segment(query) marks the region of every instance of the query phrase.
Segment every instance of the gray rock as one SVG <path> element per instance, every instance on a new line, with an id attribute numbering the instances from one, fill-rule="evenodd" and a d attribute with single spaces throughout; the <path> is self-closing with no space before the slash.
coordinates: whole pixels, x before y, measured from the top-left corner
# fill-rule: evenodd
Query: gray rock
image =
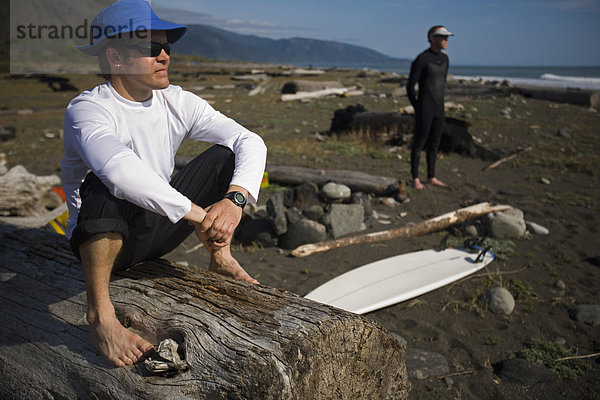
<path id="1" fill-rule="evenodd" d="M 324 212 L 323 207 L 320 205 L 316 204 L 314 205 L 313 205 L 303 209 L 302 212 L 303 215 L 312 220 L 317 221 L 323 216 Z"/>
<path id="2" fill-rule="evenodd" d="M 406 356 L 406 364 L 407 372 L 410 378 L 422 380 L 427 378 L 440 376 L 449 373 L 449 367 L 446 359 L 441 354 L 437 353 L 414 349 L 406 349 L 405 358 Z"/>
<path id="3" fill-rule="evenodd" d="M 349 199 L 351 195 L 351 190 L 347 185 L 340 184 L 333 182 L 328 182 L 321 188 L 321 192 L 325 198 L 329 201 L 333 201 L 344 200 Z"/>
<path id="4" fill-rule="evenodd" d="M 370 197 L 367 193 L 359 192 L 355 192 L 357 193 L 352 193 L 350 201 L 353 204 L 359 204 L 363 207 L 365 216 L 371 216 L 373 212 L 373 210 Z"/>
<path id="5" fill-rule="evenodd" d="M 504 380 L 511 383 L 521 384 L 550 383 L 554 381 L 554 378 L 550 369 L 540 364 L 525 359 L 517 358 L 502 361 L 498 366 L 498 375 Z"/>
<path id="6" fill-rule="evenodd" d="M 287 220 L 285 210 L 286 212 L 283 202 L 283 193 L 275 193 L 268 199 L 267 204 L 267 212 L 268 218 L 276 235 L 281 235 L 287 232 Z"/>
<path id="7" fill-rule="evenodd" d="M 291 199 L 291 204 L 287 207 L 295 207 L 302 210 L 313 205 L 317 205 L 320 203 L 319 198 L 319 191 L 318 186 L 313 183 L 303 183 L 302 185 L 296 186 L 293 190 L 293 199 Z"/>
<path id="8" fill-rule="evenodd" d="M 364 223 L 364 208 L 359 204 L 332 204 L 329 210 L 322 219 L 322 221 L 327 227 L 333 238 L 338 238 L 346 234 L 360 231 L 366 229 L 366 225 Z"/>
<path id="9" fill-rule="evenodd" d="M 301 213 L 294 208 L 288 208 L 286 211 L 286 215 L 288 226 L 296 223 L 300 220 L 304 218 Z"/>
<path id="10" fill-rule="evenodd" d="M 463 228 L 463 233 L 468 236 L 475 237 L 485 237 L 486 233 L 484 225 L 477 221 L 476 221 L 466 224 Z"/>
<path id="11" fill-rule="evenodd" d="M 487 214 L 484 218 L 484 222 L 487 233 L 490 237 L 497 239 L 509 239 L 522 237 L 525 233 L 526 229 L 526 225 L 524 220 L 522 211 L 514 208 L 511 208 L 503 212 L 498 212 Z"/>
<path id="12" fill-rule="evenodd" d="M 584 305 L 579 305 L 569 310 L 569 314 L 571 318 L 575 320 L 589 325 L 596 326 L 600 325 L 600 305 L 582 304 Z"/>
<path id="13" fill-rule="evenodd" d="M 558 289 L 561 290 L 565 290 L 566 288 L 566 284 L 561 280 L 557 280 L 554 286 Z"/>
<path id="14" fill-rule="evenodd" d="M 546 228 L 534 222 L 529 221 L 525 221 L 527 230 L 528 230 L 532 233 L 539 235 L 548 235 L 550 231 Z"/>
<path id="15" fill-rule="evenodd" d="M 277 237 L 270 222 L 264 219 L 249 219 L 240 226 L 238 233 L 238 239 L 245 244 L 250 244 L 254 242 L 260 243 L 266 247 L 276 246 L 278 242 Z"/>
<path id="16" fill-rule="evenodd" d="M 293 249 L 303 244 L 319 242 L 327 239 L 326 227 L 318 222 L 303 218 L 296 223 L 288 226 L 287 232 L 280 237 L 280 245 L 284 248 L 289 249 Z"/>
<path id="17" fill-rule="evenodd" d="M 510 292 L 506 289 L 502 287 L 494 287 L 486 290 L 484 296 L 490 310 L 494 312 L 501 313 L 508 315 L 511 314 L 514 309 L 515 303 L 514 299 Z"/>
<path id="18" fill-rule="evenodd" d="M 551 181 L 547 178 L 540 178 L 540 183 L 547 185 L 550 185 Z"/>
<path id="19" fill-rule="evenodd" d="M 468 224 L 463 227 L 463 233 L 468 236 L 474 237 L 478 237 L 479 236 L 478 233 L 476 226 L 473 224 Z"/>
<path id="20" fill-rule="evenodd" d="M 570 136 L 570 134 L 566 128 L 560 128 L 557 132 L 557 136 L 564 138 L 569 138 Z"/>

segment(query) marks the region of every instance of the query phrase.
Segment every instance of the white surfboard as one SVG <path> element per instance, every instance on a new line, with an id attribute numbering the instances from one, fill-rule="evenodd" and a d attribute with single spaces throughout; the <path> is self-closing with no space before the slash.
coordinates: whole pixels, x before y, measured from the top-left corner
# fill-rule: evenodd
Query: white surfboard
<path id="1" fill-rule="evenodd" d="M 441 287 L 471 274 L 483 268 L 493 260 L 495 255 L 490 251 L 485 251 L 478 260 L 478 253 L 470 253 L 463 249 L 446 249 L 441 251 L 427 250 L 396 256 L 374 262 L 347 272 L 325 283 L 307 294 L 306 298 L 359 314 L 363 314 L 372 311 L 404 301 Z"/>

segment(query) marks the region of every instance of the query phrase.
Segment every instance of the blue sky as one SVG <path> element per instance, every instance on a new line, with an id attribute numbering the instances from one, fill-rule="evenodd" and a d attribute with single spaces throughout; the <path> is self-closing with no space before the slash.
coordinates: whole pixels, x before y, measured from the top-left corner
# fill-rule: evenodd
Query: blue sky
<path id="1" fill-rule="evenodd" d="M 411 59 L 428 46 L 425 33 L 433 25 L 442 24 L 457 35 L 449 41 L 448 52 L 453 65 L 537 66 L 600 66 L 600 47 L 598 43 L 600 19 L 600 0 L 505 0 L 501 1 L 469 0 L 310 0 L 295 1 L 275 0 L 153 0 L 153 7 L 161 17 L 185 24 L 198 23 L 212 25 L 235 32 L 277 39 L 281 38 L 302 37 L 337 41 L 370 48 L 390 56 Z"/>

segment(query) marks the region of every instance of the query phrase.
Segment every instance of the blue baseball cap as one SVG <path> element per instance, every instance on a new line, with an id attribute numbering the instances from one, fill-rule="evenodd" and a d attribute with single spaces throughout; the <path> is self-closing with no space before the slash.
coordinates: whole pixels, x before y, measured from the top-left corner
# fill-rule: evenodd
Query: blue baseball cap
<path id="1" fill-rule="evenodd" d="M 126 37 L 133 38 L 137 32 L 137 37 L 143 38 L 148 36 L 140 36 L 139 32 L 154 30 L 166 30 L 168 42 L 173 43 L 180 39 L 187 30 L 186 26 L 173 23 L 162 20 L 154 13 L 149 2 L 145 0 L 120 0 L 110 5 L 101 11 L 92 21 L 90 27 L 90 44 L 76 47 L 86 54 L 96 56 L 100 54 L 104 47 L 109 42 L 105 39 Z"/>

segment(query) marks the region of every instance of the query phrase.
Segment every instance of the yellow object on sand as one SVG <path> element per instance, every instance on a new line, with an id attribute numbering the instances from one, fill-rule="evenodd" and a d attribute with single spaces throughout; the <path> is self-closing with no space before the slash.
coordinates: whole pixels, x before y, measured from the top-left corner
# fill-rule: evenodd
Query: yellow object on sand
<path id="1" fill-rule="evenodd" d="M 263 178 L 261 183 L 260 188 L 267 188 L 269 186 L 269 182 L 268 173 L 266 170 L 263 175 Z"/>
<path id="2" fill-rule="evenodd" d="M 48 224 L 53 230 L 62 235 L 65 235 L 68 217 L 68 211 L 66 211 L 60 215 L 56 218 L 48 223 Z"/>

